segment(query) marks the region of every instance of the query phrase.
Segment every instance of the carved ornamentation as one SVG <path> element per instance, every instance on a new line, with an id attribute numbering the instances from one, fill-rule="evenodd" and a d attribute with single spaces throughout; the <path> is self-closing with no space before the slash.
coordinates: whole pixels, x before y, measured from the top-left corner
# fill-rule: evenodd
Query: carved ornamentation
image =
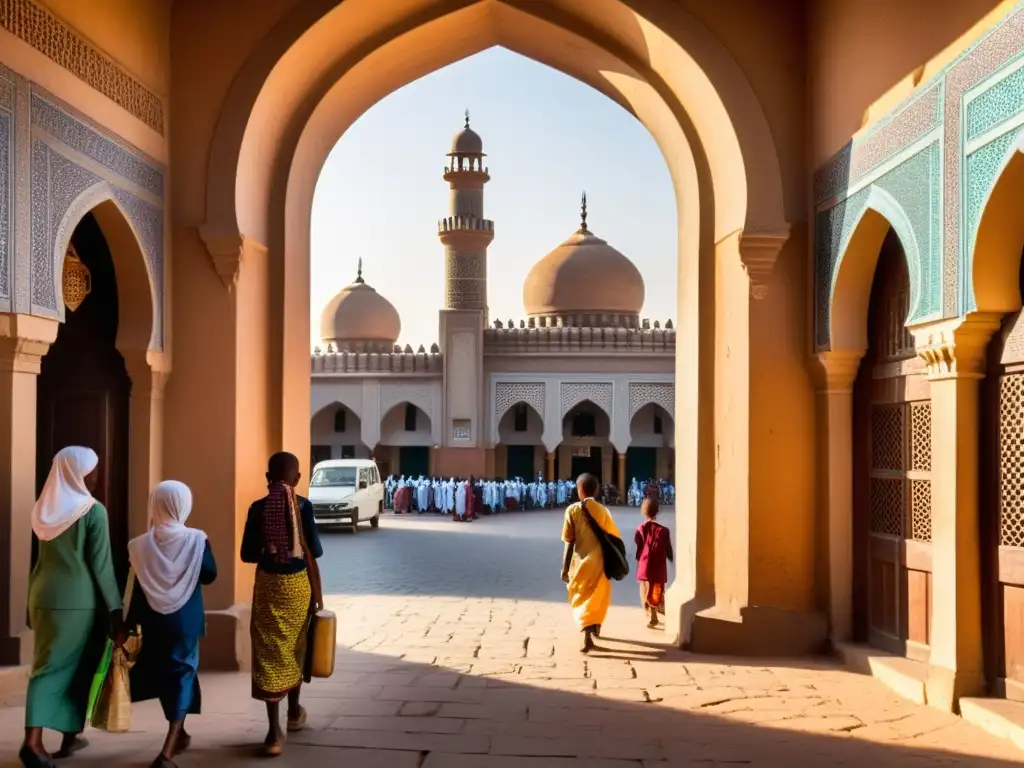
<path id="1" fill-rule="evenodd" d="M 457 253 L 449 255 L 446 259 L 446 279 L 486 279 L 486 255 L 481 255 Z"/>
<path id="2" fill-rule="evenodd" d="M 73 245 L 70 245 L 66 254 L 63 265 L 62 286 L 62 294 L 65 305 L 72 312 L 76 311 L 91 292 L 91 273 L 79 257 Z"/>
<path id="3" fill-rule="evenodd" d="M 604 411 L 610 418 L 612 414 L 613 388 L 611 383 L 602 383 L 562 383 L 560 390 L 560 417 L 563 418 L 575 406 L 585 400 L 589 400 Z"/>
<path id="4" fill-rule="evenodd" d="M 452 437 L 453 441 L 460 442 L 470 441 L 472 439 L 471 420 L 467 419 L 453 419 L 453 430 Z"/>
<path id="5" fill-rule="evenodd" d="M 630 384 L 629 391 L 629 418 L 632 419 L 638 411 L 646 405 L 652 403 L 658 405 L 666 411 L 674 418 L 674 385 L 666 383 L 646 383 L 644 384 Z"/>
<path id="6" fill-rule="evenodd" d="M 1024 407 L 1024 374 L 1003 375 L 1000 381 L 1000 418 L 999 441 L 1000 491 L 1000 545 L 1007 547 L 1024 547 L 1024 420 L 1020 419 Z"/>
<path id="7" fill-rule="evenodd" d="M 0 0 L 0 26 L 38 50 L 53 61 L 123 108 L 159 134 L 164 135 L 164 111 L 161 99 L 118 65 L 45 9 L 29 0 Z"/>
<path id="8" fill-rule="evenodd" d="M 496 426 L 508 410 L 518 403 L 525 403 L 531 407 L 543 418 L 545 411 L 545 384 L 541 382 L 498 382 L 495 386 L 495 401 L 494 422 Z"/>
<path id="9" fill-rule="evenodd" d="M 789 237 L 789 231 L 774 233 L 745 232 L 741 233 L 739 245 L 741 261 L 748 273 L 750 281 L 752 297 L 758 301 L 767 297 L 769 283 L 775 262 L 781 249 Z"/>

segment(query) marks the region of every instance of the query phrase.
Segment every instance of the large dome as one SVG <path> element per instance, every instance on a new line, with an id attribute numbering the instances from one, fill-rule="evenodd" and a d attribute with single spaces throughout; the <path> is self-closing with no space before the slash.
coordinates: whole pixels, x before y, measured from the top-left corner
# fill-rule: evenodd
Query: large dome
<path id="1" fill-rule="evenodd" d="M 646 296 L 642 275 L 628 258 L 586 228 L 585 207 L 583 221 L 580 229 L 534 265 L 524 282 L 523 297 L 525 311 L 530 316 L 543 316 L 604 315 L 637 317 L 642 308 Z"/>
<path id="2" fill-rule="evenodd" d="M 392 304 L 363 281 L 360 268 L 356 281 L 347 286 L 326 304 L 321 315 L 321 337 L 324 342 L 334 343 L 339 350 L 358 351 L 389 351 L 400 335 L 401 325 L 399 314 Z"/>

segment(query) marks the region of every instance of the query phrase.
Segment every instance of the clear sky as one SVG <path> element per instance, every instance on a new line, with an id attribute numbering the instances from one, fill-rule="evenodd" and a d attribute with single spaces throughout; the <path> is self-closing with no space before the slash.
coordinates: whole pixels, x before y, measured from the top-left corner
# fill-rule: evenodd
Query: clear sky
<path id="1" fill-rule="evenodd" d="M 488 302 L 491 320 L 523 319 L 522 285 L 533 264 L 578 229 L 580 194 L 587 190 L 589 229 L 633 260 L 645 280 L 646 296 L 642 317 L 675 320 L 677 225 L 675 195 L 664 157 L 645 127 L 610 99 L 566 75 L 501 48 L 492 48 L 413 82 L 379 102 L 354 123 L 330 154 L 317 184 L 312 213 L 312 265 L 311 312 L 313 343 L 318 343 L 321 309 L 330 298 L 355 278 L 357 258 L 363 259 L 365 281 L 396 305 L 402 321 L 401 344 L 428 345 L 438 340 L 437 309 L 443 305 L 443 249 L 436 236 L 436 221 L 447 215 L 449 190 L 442 173 L 453 134 L 462 128 L 464 111 L 469 108 L 472 128 L 482 137 L 492 180 L 485 187 L 484 214 L 495 222 L 495 237 L 488 251 Z"/>

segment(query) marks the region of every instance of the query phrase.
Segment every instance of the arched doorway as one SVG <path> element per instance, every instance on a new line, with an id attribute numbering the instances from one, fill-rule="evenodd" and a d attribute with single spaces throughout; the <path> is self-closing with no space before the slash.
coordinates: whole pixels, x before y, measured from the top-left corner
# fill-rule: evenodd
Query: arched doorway
<path id="1" fill-rule="evenodd" d="M 331 459 L 370 458 L 372 453 L 362 441 L 361 420 L 353 410 L 342 403 L 336 402 L 321 409 L 311 418 L 311 467 L 320 461 Z M 383 476 L 387 476 L 386 467 L 378 466 Z"/>
<path id="2" fill-rule="evenodd" d="M 671 481 L 673 465 L 670 454 L 674 443 L 674 421 L 666 409 L 657 403 L 648 403 L 637 410 L 630 422 L 630 444 L 626 453 L 625 476 L 617 480 L 624 491 L 634 477 L 641 483 L 651 479 Z"/>
<path id="3" fill-rule="evenodd" d="M 612 447 L 610 441 L 610 417 L 601 407 L 589 400 L 583 400 L 568 411 L 562 419 L 562 442 L 556 457 L 556 476 L 565 479 L 573 479 L 584 473 L 594 474 L 603 485 L 612 482 Z"/>
<path id="4" fill-rule="evenodd" d="M 111 250 L 95 217 L 90 212 L 76 225 L 64 263 L 63 292 L 66 320 L 60 325 L 55 342 L 42 360 L 37 392 L 37 490 L 41 490 L 55 453 L 70 444 L 91 447 L 100 458 L 96 495 L 108 510 L 113 556 L 118 576 L 124 580 L 127 572 L 127 542 L 129 534 L 129 434 L 131 383 L 125 362 L 117 346 L 120 319 L 118 285 Z"/>
<path id="5" fill-rule="evenodd" d="M 380 442 L 373 452 L 380 468 L 383 464 L 387 464 L 388 474 L 418 477 L 431 475 L 432 422 L 429 416 L 421 407 L 409 402 L 400 402 L 391 408 L 384 416 L 381 422 Z M 388 476 L 381 470 L 382 477 Z"/>
<path id="6" fill-rule="evenodd" d="M 510 407 L 500 419 L 498 427 L 498 443 L 495 449 L 495 470 L 501 476 L 511 478 L 535 478 L 538 472 L 544 472 L 543 418 L 532 406 L 520 400 Z"/>
<path id="7" fill-rule="evenodd" d="M 927 662 L 929 656 L 931 602 L 931 409 L 924 363 L 916 354 L 913 339 L 905 325 L 910 306 L 910 283 L 906 258 L 897 233 L 890 229 L 882 242 L 872 285 L 868 313 L 868 348 L 854 385 L 853 401 L 854 503 L 854 634 L 881 649 Z"/>

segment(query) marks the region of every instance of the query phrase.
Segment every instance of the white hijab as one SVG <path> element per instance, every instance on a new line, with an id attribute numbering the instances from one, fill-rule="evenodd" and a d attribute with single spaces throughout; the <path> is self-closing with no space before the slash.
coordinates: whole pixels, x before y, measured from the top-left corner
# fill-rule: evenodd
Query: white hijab
<path id="1" fill-rule="evenodd" d="M 184 606 L 191 597 L 198 583 L 207 536 L 202 530 L 184 527 L 192 507 L 192 494 L 189 487 L 180 482 L 171 480 L 159 483 L 151 494 L 149 508 L 151 526 L 148 532 L 131 540 L 128 545 L 131 566 L 151 608 L 158 613 L 166 615 L 174 613 Z"/>
<path id="2" fill-rule="evenodd" d="M 41 493 L 32 511 L 31 520 L 33 531 L 40 541 L 50 541 L 61 535 L 90 510 L 97 502 L 85 485 L 84 478 L 98 466 L 98 456 L 93 450 L 85 447 L 71 446 L 62 449 L 55 455 L 50 471 Z"/>

